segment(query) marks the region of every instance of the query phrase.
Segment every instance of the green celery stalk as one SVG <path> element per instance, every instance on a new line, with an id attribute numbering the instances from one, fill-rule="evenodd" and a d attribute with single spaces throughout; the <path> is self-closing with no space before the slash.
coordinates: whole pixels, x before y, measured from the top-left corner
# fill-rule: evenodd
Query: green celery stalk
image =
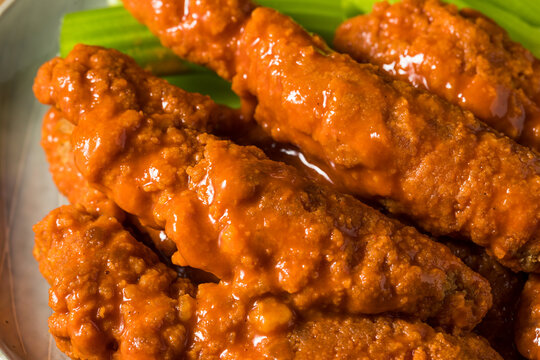
<path id="1" fill-rule="evenodd" d="M 524 47 L 529 49 L 536 57 L 540 58 L 540 27 L 533 26 L 521 19 L 517 14 L 509 12 L 500 8 L 493 4 L 484 0 L 464 0 L 468 7 L 478 10 L 487 16 L 491 18 L 507 31 L 510 37 L 515 41 L 521 43 Z M 536 17 L 540 18 L 540 13 L 538 13 Z"/>
<path id="2" fill-rule="evenodd" d="M 65 57 L 77 43 L 83 43 L 89 45 L 97 45 L 116 49 L 131 56 L 143 67 L 159 75 L 170 74 L 185 71 L 192 71 L 199 68 L 181 60 L 170 50 L 162 46 L 159 40 L 144 26 L 140 24 L 122 7 L 111 7 L 102 9 L 90 10 L 66 14 L 63 19 L 60 35 L 60 56 Z"/>
<path id="3" fill-rule="evenodd" d="M 292 13 L 296 13 L 321 15 L 334 16 L 338 18 L 343 18 L 343 13 L 341 4 L 339 1 L 321 0 L 256 0 L 257 5 L 273 8 L 285 14 Z"/>
<path id="4" fill-rule="evenodd" d="M 200 72 L 198 73 L 186 73 L 164 77 L 170 83 L 187 91 L 199 93 L 210 96 L 217 103 L 234 108 L 240 108 L 240 100 L 237 95 L 232 92 L 230 83 L 217 76 L 216 74 L 208 72 Z"/>
<path id="5" fill-rule="evenodd" d="M 334 35 L 337 28 L 345 19 L 343 16 L 343 18 L 332 15 L 318 14 L 311 14 L 299 11 L 288 11 L 286 14 L 291 17 L 308 31 L 320 35 L 328 44 L 332 44 Z"/>
<path id="6" fill-rule="evenodd" d="M 155 36 L 144 26 L 140 24 L 121 5 L 102 9 L 84 11 L 65 15 L 61 29 L 60 44 L 60 55 L 65 56 L 77 42 L 115 48 L 133 57 L 142 66 L 159 75 L 164 75 L 182 72 L 201 72 L 201 68 L 178 59 L 170 50 L 163 47 Z M 335 29 L 347 17 L 369 12 L 376 0 L 259 0 L 259 5 L 272 7 L 290 16 L 309 31 L 320 35 L 331 44 Z M 531 3 L 523 5 L 530 0 L 514 0 L 511 5 L 502 6 L 508 0 L 446 0 L 460 7 L 472 7 L 491 17 L 508 31 L 511 37 L 531 50 L 536 56 L 540 58 L 540 28 L 529 24 L 534 20 L 540 21 L 540 13 L 530 11 L 528 23 L 517 15 L 540 6 Z M 120 0 L 109 0 L 108 2 L 118 4 Z M 399 0 L 389 0 L 393 3 Z"/>
<path id="7" fill-rule="evenodd" d="M 540 26 L 540 1 L 536 0 L 486 0 L 485 2 L 498 7 L 503 10 L 507 12 L 515 15 L 519 17 L 523 20 L 534 26 Z"/>

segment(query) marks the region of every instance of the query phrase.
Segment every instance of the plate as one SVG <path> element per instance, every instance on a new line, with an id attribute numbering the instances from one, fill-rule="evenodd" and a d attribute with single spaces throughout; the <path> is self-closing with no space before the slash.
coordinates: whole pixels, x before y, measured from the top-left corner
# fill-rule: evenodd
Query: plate
<path id="1" fill-rule="evenodd" d="M 47 330 L 47 319 L 50 314 L 48 303 L 48 285 L 39 273 L 38 266 L 32 255 L 33 241 L 32 225 L 44 217 L 49 211 L 66 202 L 58 193 L 48 172 L 48 166 L 39 143 L 42 117 L 48 108 L 36 102 L 31 89 L 33 80 L 39 65 L 58 54 L 58 34 L 62 15 L 67 12 L 105 6 L 106 0 L 14 0 L 0 0 L 0 242 L 0 359 L 68 359 L 55 347 L 54 340 Z"/>

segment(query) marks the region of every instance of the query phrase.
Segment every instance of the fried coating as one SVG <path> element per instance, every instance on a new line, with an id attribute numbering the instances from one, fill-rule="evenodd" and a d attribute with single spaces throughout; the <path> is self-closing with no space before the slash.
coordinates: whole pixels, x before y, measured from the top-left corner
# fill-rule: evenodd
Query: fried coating
<path id="1" fill-rule="evenodd" d="M 75 166 L 74 157 L 70 139 L 74 128 L 73 124 L 66 120 L 58 110 L 51 108 L 45 115 L 43 120 L 41 144 L 46 154 L 50 172 L 59 191 L 68 198 L 69 202 L 84 207 L 87 212 L 94 215 L 109 215 L 122 221 L 126 218 L 126 214 L 102 192 L 90 185 Z M 176 245 L 160 231 L 141 225 L 136 218 L 128 216 L 129 223 L 148 236 L 156 248 L 166 256 L 172 255 L 176 249 Z"/>
<path id="2" fill-rule="evenodd" d="M 338 317 L 321 316 L 317 321 L 310 321 L 297 328 L 290 338 L 295 345 L 295 359 L 307 360 L 346 359 L 352 360 L 362 358 L 373 359 L 497 359 L 503 358 L 488 346 L 486 341 L 471 334 L 463 337 L 456 337 L 436 331 L 419 322 L 411 323 L 396 319 L 381 318 L 345 319 Z"/>
<path id="3" fill-rule="evenodd" d="M 538 340 L 540 332 L 540 275 L 531 274 L 524 287 L 519 304 L 515 334 L 515 339 L 519 352 L 528 359 L 535 360 L 540 359 L 540 345 Z"/>
<path id="4" fill-rule="evenodd" d="M 320 39 L 309 34 L 287 17 L 267 8 L 257 8 L 249 13 L 249 0 L 201 0 L 193 3 L 175 0 L 151 1 L 125 0 L 124 5 L 180 56 L 206 65 L 233 81 L 233 89 L 242 98 L 246 115 L 253 110 L 253 116 L 276 141 L 293 143 L 309 156 L 324 161 L 334 169 L 333 182 L 350 193 L 383 203 L 392 213 L 405 214 L 426 230 L 435 235 L 447 235 L 467 238 L 488 249 L 499 261 L 517 271 L 540 272 L 540 163 L 536 154 L 488 128 L 471 114 L 435 96 L 418 90 L 408 84 L 382 76 L 376 66 L 357 63 L 348 56 L 333 52 Z M 218 31 L 225 24 L 233 24 L 238 33 Z M 199 36 L 199 51 L 192 51 L 198 44 L 184 42 L 191 36 Z M 244 10 L 231 18 L 232 6 Z M 202 63 L 198 55 L 203 50 L 207 56 Z M 226 67 L 226 58 L 232 59 Z"/>
<path id="5" fill-rule="evenodd" d="M 175 272 L 159 262 L 156 254 L 138 242 L 112 217 L 102 216 L 96 218 L 71 206 L 66 206 L 55 210 L 33 228 L 37 238 L 33 254 L 39 263 L 41 272 L 51 286 L 49 304 L 54 312 L 49 319 L 49 329 L 60 349 L 73 359 L 177 359 L 184 351 L 188 339 L 186 317 L 182 312 L 182 295 L 193 294 L 194 289 L 188 280 L 179 278 Z"/>
<path id="6" fill-rule="evenodd" d="M 154 253 L 136 240 L 113 218 L 104 216 L 96 217 L 68 205 L 53 211 L 34 228 L 36 235 L 35 255 L 40 264 L 40 269 L 51 285 L 50 304 L 54 311 L 49 321 L 50 328 L 59 348 L 73 359 L 238 359 L 242 358 L 317 359 L 367 358 L 374 359 L 402 358 L 415 353 L 423 359 L 449 358 L 451 354 L 461 355 L 465 359 L 500 359 L 497 353 L 490 348 L 486 341 L 473 335 L 453 336 L 435 330 L 424 324 L 386 317 L 349 317 L 333 315 L 323 317 L 317 312 L 311 313 L 305 318 L 299 318 L 285 301 L 269 296 L 253 300 L 232 292 L 234 288 L 225 284 L 203 284 L 194 299 L 195 288 L 186 280 L 177 278 L 177 274 L 158 261 Z M 326 346 L 319 355 L 314 336 Z"/>
<path id="7" fill-rule="evenodd" d="M 120 209 L 104 194 L 100 191 L 90 186 L 77 169 L 74 162 L 70 139 L 74 126 L 70 122 L 63 118 L 58 110 L 51 108 L 43 117 L 41 144 L 45 152 L 49 166 L 49 170 L 58 189 L 73 204 L 78 204 L 82 206 L 90 213 L 94 215 L 109 215 L 118 219 L 122 220 L 125 216 L 124 212 Z"/>
<path id="8" fill-rule="evenodd" d="M 99 185 L 118 206 L 137 217 L 147 226 L 165 230 L 178 247 L 172 262 L 202 269 L 237 287 L 250 289 L 252 297 L 263 293 L 290 294 L 296 308 L 302 310 L 317 306 L 347 313 L 375 314 L 389 311 L 409 314 L 438 324 L 469 329 L 479 322 L 491 304 L 490 288 L 486 281 L 467 267 L 444 246 L 408 227 L 386 217 L 355 199 L 309 182 L 297 170 L 282 163 L 270 161 L 258 148 L 240 146 L 195 130 L 197 125 L 226 111 L 202 95 L 186 93 L 143 71 L 130 58 L 115 51 L 80 45 L 64 60 L 55 58 L 39 70 L 34 89 L 39 101 L 57 106 L 76 125 L 72 138 L 77 166 L 86 179 Z M 164 93 L 175 94 L 164 101 L 152 99 Z M 173 102 L 176 107 L 163 107 Z"/>
<path id="9" fill-rule="evenodd" d="M 242 297 L 229 292 L 230 288 L 212 284 L 201 285 L 197 297 L 197 318 L 194 332 L 198 334 L 189 352 L 189 358 L 196 359 L 296 359 L 300 360 L 361 359 L 502 359 L 483 339 L 474 334 L 450 335 L 418 321 L 409 321 L 388 316 L 346 316 L 325 312 L 311 311 L 300 318 L 286 298 L 263 297 L 251 302 Z"/>
<path id="10" fill-rule="evenodd" d="M 349 19 L 340 26 L 336 32 L 334 43 L 336 50 L 349 54 L 358 61 L 375 64 L 392 77 L 406 81 L 417 87 L 426 89 L 463 108 L 469 110 L 490 126 L 525 145 L 540 151 L 540 61 L 521 45 L 511 40 L 505 30 L 491 20 L 471 9 L 458 10 L 456 6 L 442 3 L 438 0 L 405 0 L 391 5 L 386 2 L 376 3 L 371 14 Z"/>
<path id="11" fill-rule="evenodd" d="M 520 359 L 514 340 L 513 331 L 517 317 L 518 303 L 526 277 L 524 274 L 517 274 L 504 267 L 488 254 L 480 247 L 468 242 L 459 242 L 454 240 L 444 239 L 443 243 L 448 246 L 452 253 L 462 260 L 467 266 L 487 279 L 491 286 L 493 300 L 493 304 L 480 324 L 475 327 L 474 332 L 487 339 L 493 348 L 506 359 Z"/>

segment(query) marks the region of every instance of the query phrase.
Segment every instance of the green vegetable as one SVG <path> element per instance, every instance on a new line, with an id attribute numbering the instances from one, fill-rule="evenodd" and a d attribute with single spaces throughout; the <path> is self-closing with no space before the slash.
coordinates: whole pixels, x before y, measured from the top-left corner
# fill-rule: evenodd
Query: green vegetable
<path id="1" fill-rule="evenodd" d="M 491 0 L 487 1 L 482 1 L 483 4 L 495 6 L 508 13 L 520 18 L 531 25 L 535 26 L 540 27 L 540 1 L 536 0 Z"/>
<path id="2" fill-rule="evenodd" d="M 144 26 L 139 23 L 122 7 L 112 7 L 78 12 L 66 14 L 63 19 L 60 36 L 60 56 L 65 57 L 77 43 L 83 43 L 89 45 L 98 45 L 116 49 L 133 57 L 141 66 L 150 70 L 159 75 L 176 73 L 195 69 L 195 67 L 181 60 L 170 50 L 162 46 L 159 40 Z"/>
<path id="3" fill-rule="evenodd" d="M 172 84 L 189 92 L 195 92 L 210 96 L 215 102 L 234 108 L 240 108 L 240 100 L 237 95 L 232 92 L 230 83 L 217 76 L 215 73 L 207 72 L 200 72 L 198 73 L 185 73 L 177 75 L 164 77 L 164 78 Z"/>
<path id="4" fill-rule="evenodd" d="M 113 6 L 108 8 L 78 12 L 65 15 L 61 29 L 60 42 L 60 56 L 66 56 L 76 43 L 82 43 L 115 48 L 131 56 L 142 66 L 161 76 L 174 74 L 178 75 L 167 78 L 170 82 L 189 91 L 199 92 L 213 97 L 217 102 L 235 107 L 239 107 L 239 100 L 232 92 L 228 83 L 200 67 L 178 59 L 170 50 L 163 47 L 155 36 L 144 26 L 140 24 L 121 6 Z M 347 18 L 371 11 L 376 0 L 258 0 L 259 5 L 271 7 L 290 16 L 309 31 L 319 34 L 331 45 L 335 29 Z M 509 32 L 512 39 L 519 42 L 532 51 L 536 56 L 540 58 L 540 0 L 445 0 L 461 8 L 470 7 L 478 10 L 492 18 Z M 114 5 L 122 4 L 120 0 L 108 0 L 109 4 Z M 389 0 L 392 4 L 400 0 Z"/>
<path id="5" fill-rule="evenodd" d="M 540 58 L 540 28 L 529 24 L 519 17 L 517 12 L 509 12 L 500 8 L 493 3 L 501 1 L 491 0 L 490 1 L 482 0 L 464 0 L 470 8 L 476 9 L 494 20 L 502 27 L 506 29 L 510 37 L 515 41 L 521 43 L 524 47 L 529 49 L 536 57 Z M 537 22 L 540 20 L 540 12 L 535 13 Z M 524 2 L 523 0 L 512 1 L 512 4 L 516 3 L 517 4 Z M 529 0 L 530 4 L 536 0 Z"/>

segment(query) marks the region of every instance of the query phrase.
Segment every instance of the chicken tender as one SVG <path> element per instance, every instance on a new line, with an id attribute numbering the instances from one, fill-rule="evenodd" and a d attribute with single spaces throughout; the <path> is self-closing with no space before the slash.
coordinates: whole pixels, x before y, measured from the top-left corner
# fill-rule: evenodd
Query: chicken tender
<path id="1" fill-rule="evenodd" d="M 49 319 L 49 329 L 60 349 L 74 359 L 178 359 L 185 351 L 188 338 L 187 315 L 182 313 L 182 299 L 195 291 L 187 279 L 178 278 L 176 273 L 158 261 L 157 255 L 134 239 L 114 218 L 105 216 L 95 218 L 70 206 L 55 210 L 33 228 L 37 236 L 33 254 L 40 264 L 40 270 L 51 286 L 49 304 L 54 312 Z"/>
<path id="2" fill-rule="evenodd" d="M 463 108 L 469 110 L 490 126 L 525 145 L 540 151 L 540 61 L 521 45 L 512 41 L 504 30 L 492 21 L 479 13 L 470 9 L 459 10 L 453 5 L 445 4 L 437 0 L 405 0 L 392 5 L 385 2 L 376 3 L 371 14 L 349 19 L 340 26 L 336 32 L 334 44 L 337 50 L 349 54 L 358 61 L 375 64 L 392 77 L 407 81 L 417 87 L 426 89 Z"/>
<path id="3" fill-rule="evenodd" d="M 54 312 L 49 321 L 50 329 L 60 349 L 73 359 L 211 359 L 268 358 L 291 359 L 332 359 L 357 358 L 376 359 L 399 358 L 414 354 L 425 359 L 449 358 L 453 354 L 464 359 L 500 359 L 499 355 L 482 339 L 473 335 L 454 336 L 433 329 L 422 323 L 384 317 L 348 317 L 333 315 L 323 317 L 316 311 L 303 318 L 297 317 L 285 299 L 280 301 L 270 295 L 253 300 L 234 292 L 234 288 L 225 284 L 201 284 L 198 293 L 188 280 L 177 277 L 176 273 L 159 262 L 155 254 L 135 239 L 112 217 L 91 215 L 69 205 L 55 210 L 34 227 L 36 234 L 35 257 L 39 262 L 41 271 L 51 285 L 50 304 Z M 328 347 L 317 353 L 321 342 Z"/>
<path id="4" fill-rule="evenodd" d="M 479 322 L 491 304 L 490 288 L 486 280 L 468 268 L 444 246 L 350 197 L 311 183 L 295 169 L 282 163 L 270 161 L 258 148 L 240 146 L 196 130 L 197 124 L 208 123 L 229 111 L 201 95 L 186 93 L 140 69 L 132 59 L 115 51 L 80 45 L 65 59 L 54 58 L 40 69 L 34 89 L 39 100 L 58 107 L 66 117 L 76 125 L 72 137 L 77 167 L 87 180 L 98 185 L 125 211 L 138 217 L 144 225 L 164 230 L 178 247 L 172 262 L 202 269 L 239 288 L 251 289 L 251 297 L 266 293 L 291 295 L 296 308 L 303 310 L 317 306 L 350 314 L 404 313 L 445 326 L 469 329 Z"/>
<path id="5" fill-rule="evenodd" d="M 531 274 L 525 286 L 521 295 L 517 317 L 516 332 L 515 339 L 519 352 L 528 359 L 535 360 L 540 359 L 540 345 L 538 339 L 540 331 L 540 276 Z"/>
<path id="6" fill-rule="evenodd" d="M 41 144 L 45 152 L 53 179 L 59 191 L 73 204 L 78 204 L 91 214 L 98 215 L 109 215 L 123 221 L 127 215 L 101 191 L 91 186 L 75 167 L 73 152 L 70 140 L 74 125 L 64 118 L 58 110 L 51 108 L 46 114 L 43 119 Z M 176 250 L 176 246 L 164 233 L 151 228 L 142 226 L 135 217 L 128 217 L 129 222 L 150 238 L 156 248 L 166 256 L 170 256 Z"/>
<path id="7" fill-rule="evenodd" d="M 482 339 L 473 335 L 467 335 L 463 337 L 454 337 L 434 330 L 421 323 L 410 323 L 400 320 L 394 320 L 386 318 L 360 319 L 345 319 L 338 317 L 321 317 L 316 321 L 308 321 L 300 327 L 290 336 L 290 340 L 295 344 L 295 359 L 309 360 L 344 359 L 352 360 L 361 358 L 374 359 L 503 359 L 500 355 L 491 349 L 486 347 L 486 342 Z"/>
<path id="8" fill-rule="evenodd" d="M 485 340 L 473 334 L 450 335 L 418 321 L 409 321 L 388 316 L 352 316 L 314 311 L 298 316 L 293 306 L 289 305 L 287 298 L 263 297 L 251 302 L 230 292 L 230 288 L 212 284 L 200 285 L 197 297 L 197 317 L 195 331 L 198 335 L 189 353 L 189 358 L 198 359 L 295 359 L 299 360 L 390 359 L 503 359 L 488 344 Z"/>
<path id="9" fill-rule="evenodd" d="M 494 132 L 467 112 L 435 96 L 385 76 L 373 65 L 357 63 L 348 56 L 334 52 L 319 38 L 309 34 L 289 18 L 270 9 L 261 7 L 253 9 L 250 0 L 202 0 L 198 1 L 164 0 L 158 3 L 148 0 L 124 0 L 125 6 L 180 56 L 207 66 L 233 82 L 233 89 L 242 99 L 246 116 L 251 114 L 276 141 L 294 143 L 305 153 L 328 164 L 333 170 L 334 183 L 353 194 L 382 203 L 393 213 L 405 214 L 434 235 L 447 235 L 468 238 L 487 249 L 503 264 L 517 271 L 540 272 L 540 163 L 537 154 Z"/>
<path id="10" fill-rule="evenodd" d="M 505 359 L 519 359 L 520 357 L 514 342 L 514 329 L 517 316 L 518 303 L 526 278 L 525 274 L 519 273 L 517 274 L 504 267 L 491 256 L 486 253 L 483 249 L 471 243 L 445 239 L 443 243 L 449 247 L 449 249 L 469 267 L 487 279 L 491 286 L 493 300 L 493 304 L 480 324 L 475 327 L 474 331 L 478 334 L 487 339 L 493 348 L 497 350 Z"/>
<path id="11" fill-rule="evenodd" d="M 49 165 L 49 169 L 52 175 L 54 182 L 61 193 L 67 197 L 71 204 L 78 204 L 82 206 L 90 213 L 96 215 L 109 215 L 118 219 L 122 220 L 125 216 L 124 212 L 120 209 L 104 194 L 100 191 L 90 186 L 75 166 L 70 139 L 74 125 L 62 117 L 58 110 L 51 108 L 43 117 L 41 144 L 45 152 Z"/>

